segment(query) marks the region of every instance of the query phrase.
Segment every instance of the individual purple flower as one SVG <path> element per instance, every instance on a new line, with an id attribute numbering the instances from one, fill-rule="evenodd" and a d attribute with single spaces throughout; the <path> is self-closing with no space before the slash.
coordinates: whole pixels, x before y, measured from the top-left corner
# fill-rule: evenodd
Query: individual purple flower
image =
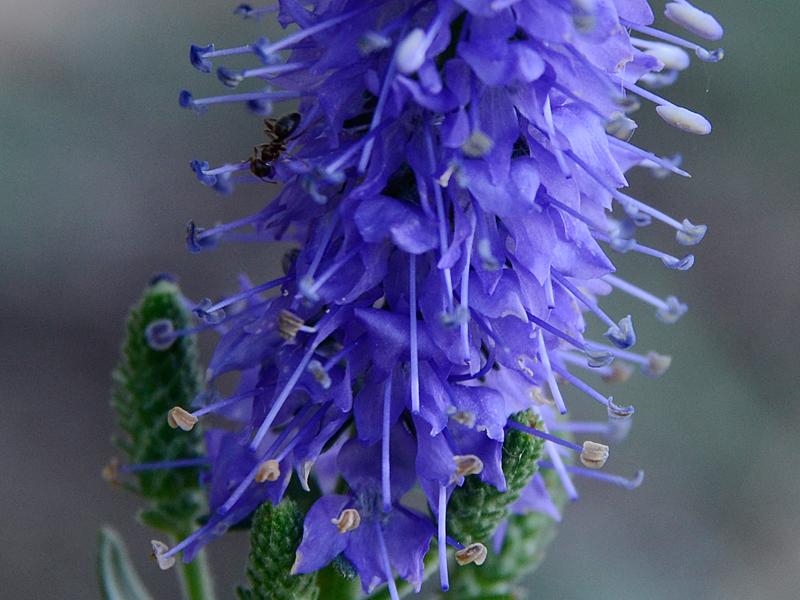
<path id="1" fill-rule="evenodd" d="M 505 481 L 500 455 L 508 428 L 545 439 L 541 468 L 554 469 L 569 498 L 578 498 L 571 475 L 588 475 L 631 488 L 639 482 L 596 472 L 608 459 L 608 447 L 590 440 L 574 443 L 572 438 L 599 435 L 616 442 L 626 433 L 633 410 L 596 391 L 577 371 L 609 381 L 626 380 L 635 364 L 648 376 L 664 373 L 670 358 L 630 351 L 637 339 L 631 317 L 607 313 L 599 300 L 615 289 L 651 305 L 660 321 L 675 322 L 687 309 L 676 297 L 659 298 L 618 275 L 608 252 L 643 254 L 671 269 L 687 270 L 695 260 L 638 243 L 652 222 L 673 229 L 679 245 L 695 245 L 707 227 L 674 217 L 624 192 L 626 171 L 637 166 L 686 177 L 677 160 L 659 157 L 630 142 L 637 126 L 631 117 L 642 101 L 653 104 L 664 122 L 690 133 L 707 134 L 712 128 L 705 118 L 650 91 L 672 82 L 690 63 L 687 48 L 703 61 L 716 62 L 723 54 L 652 27 L 653 14 L 646 0 L 323 0 L 308 2 L 282 0 L 274 7 L 279 23 L 293 31 L 277 42 L 262 38 L 237 48 L 192 45 L 190 62 L 203 73 L 212 71 L 218 58 L 245 54 L 253 65 L 243 70 L 218 67 L 223 85 L 251 90 L 200 99 L 181 91 L 180 104 L 199 112 L 221 103 L 243 103 L 257 113 L 275 115 L 265 121 L 265 140 L 244 160 L 212 168 L 203 160 L 190 164 L 200 183 L 228 194 L 236 185 L 281 183 L 279 194 L 258 213 L 206 229 L 189 224 L 186 243 L 193 253 L 230 241 L 293 242 L 280 279 L 254 285 L 244 280 L 240 292 L 216 303 L 206 299 L 195 306 L 199 326 L 172 336 L 213 328 L 222 335 L 207 370 L 210 385 L 225 373 L 239 372 L 239 388 L 233 396 L 183 408 L 185 424 L 214 412 L 227 418 L 225 431 L 207 428 L 212 519 L 191 537 L 160 555 L 167 560 L 186 548 L 188 554 L 247 515 L 262 501 L 279 502 L 293 470 L 306 490 L 312 477 L 324 493 L 309 512 L 295 570 L 303 573 L 322 567 L 341 553 L 356 567 L 366 591 L 385 580 L 393 596 L 395 573 L 419 587 L 423 558 L 435 529 L 439 549 L 442 587 L 447 587 L 447 543 L 463 549 L 462 540 L 448 540 L 445 515 L 451 493 L 471 475 L 503 492 Z M 702 38 L 719 39 L 722 30 L 711 16 L 683 0 L 667 3 L 667 18 Z M 600 423 L 568 421 L 563 385 L 575 387 L 600 406 Z M 536 476 L 512 509 L 558 515 L 541 478 Z M 418 484 L 428 498 L 430 517 L 400 506 L 399 495 Z M 532 409 L 541 423 L 535 429 L 515 422 L 511 414 Z M 587 320 L 600 325 L 606 342 L 587 335 Z M 271 11 L 247 6 L 237 12 L 250 19 Z M 340 475 L 350 488 L 345 495 L 330 491 Z"/>

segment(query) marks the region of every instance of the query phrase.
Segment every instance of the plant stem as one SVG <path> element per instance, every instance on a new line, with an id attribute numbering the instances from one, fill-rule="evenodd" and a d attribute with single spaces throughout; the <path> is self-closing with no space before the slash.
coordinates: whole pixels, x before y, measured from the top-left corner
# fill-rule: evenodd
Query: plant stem
<path id="1" fill-rule="evenodd" d="M 187 600 L 215 600 L 216 596 L 214 590 L 213 580 L 205 551 L 200 551 L 190 563 L 185 563 L 179 559 L 176 564 L 176 569 L 180 583 L 184 598 Z"/>

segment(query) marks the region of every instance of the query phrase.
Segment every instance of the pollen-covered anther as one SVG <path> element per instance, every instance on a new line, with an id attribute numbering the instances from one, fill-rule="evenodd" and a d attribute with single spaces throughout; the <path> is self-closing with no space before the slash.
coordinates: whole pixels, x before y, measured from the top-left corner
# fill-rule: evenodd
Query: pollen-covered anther
<path id="1" fill-rule="evenodd" d="M 595 469 L 599 469 L 603 467 L 608 459 L 609 455 L 609 447 L 605 445 L 590 441 L 584 441 L 580 456 L 581 463 L 588 468 Z"/>
<path id="2" fill-rule="evenodd" d="M 476 418 L 475 414 L 471 412 L 467 411 L 458 411 L 451 415 L 451 418 L 458 423 L 467 427 L 471 428 L 475 426 Z"/>
<path id="3" fill-rule="evenodd" d="M 702 115 L 694 112 L 682 107 L 670 104 L 664 104 L 656 107 L 657 113 L 664 121 L 670 125 L 688 133 L 700 135 L 707 135 L 711 133 L 712 129 L 711 123 Z"/>
<path id="4" fill-rule="evenodd" d="M 492 139 L 486 134 L 479 130 L 474 130 L 462 145 L 461 150 L 465 155 L 471 158 L 479 158 L 484 156 L 492 150 L 494 143 Z"/>
<path id="5" fill-rule="evenodd" d="M 537 387 L 532 387 L 530 393 L 531 399 L 537 404 L 543 406 L 554 406 L 555 404 L 554 400 L 544 392 L 543 388 Z"/>
<path id="6" fill-rule="evenodd" d="M 308 365 L 307 369 L 312 375 L 317 383 L 319 383 L 322 388 L 326 390 L 330 388 L 332 383 L 330 376 L 320 361 L 316 360 L 311 360 Z"/>
<path id="7" fill-rule="evenodd" d="M 103 468 L 101 472 L 102 478 L 107 482 L 111 484 L 119 484 L 119 461 L 116 457 L 112 457 L 109 461 Z"/>
<path id="8" fill-rule="evenodd" d="M 685 1 L 679 2 L 670 2 L 666 4 L 665 11 L 665 16 L 674 23 L 695 34 L 707 40 L 718 40 L 722 37 L 724 32 L 722 27 L 716 19 L 711 15 L 693 6 L 689 3 Z"/>
<path id="9" fill-rule="evenodd" d="M 276 481 L 280 477 L 281 473 L 279 462 L 274 459 L 268 459 L 260 464 L 257 470 L 254 478 L 257 483 L 272 482 Z"/>
<path id="10" fill-rule="evenodd" d="M 455 463 L 455 474 L 458 478 L 481 473 L 484 467 L 482 460 L 478 456 L 471 454 L 465 455 L 456 455 L 452 457 Z"/>
<path id="11" fill-rule="evenodd" d="M 661 377 L 669 368 L 672 361 L 672 357 L 668 355 L 664 355 L 654 352 L 648 352 L 646 356 L 647 360 L 647 363 L 644 368 L 645 375 L 646 374 L 653 377 Z"/>
<path id="12" fill-rule="evenodd" d="M 360 526 L 361 520 L 361 516 L 357 509 L 349 508 L 342 511 L 338 518 L 331 519 L 331 523 L 336 526 L 339 532 L 343 534 L 355 530 Z"/>
<path id="13" fill-rule="evenodd" d="M 655 42 L 650 42 L 644 50 L 645 53 L 656 58 L 661 61 L 665 69 L 677 71 L 681 71 L 687 69 L 690 65 L 690 58 L 688 53 L 683 49 L 671 44 Z"/>
<path id="14" fill-rule="evenodd" d="M 422 65 L 425 60 L 425 56 L 428 47 L 425 43 L 425 31 L 420 28 L 416 28 L 409 32 L 406 36 L 398 45 L 396 51 L 395 60 L 398 70 L 402 73 L 407 75 L 415 73 Z"/>
<path id="15" fill-rule="evenodd" d="M 174 429 L 179 428 L 186 432 L 191 431 L 198 421 L 198 418 L 181 407 L 176 406 L 176 407 L 171 408 L 167 415 L 167 421 L 170 427 Z"/>
<path id="16" fill-rule="evenodd" d="M 176 561 L 175 556 L 164 556 L 169 550 L 169 546 L 163 542 L 158 540 L 151 540 L 152 556 L 157 562 L 160 569 L 167 570 L 173 567 Z"/>
<path id="17" fill-rule="evenodd" d="M 629 380 L 634 370 L 629 364 L 617 361 L 611 365 L 609 372 L 603 375 L 602 378 L 606 383 L 624 383 Z"/>
<path id="18" fill-rule="evenodd" d="M 304 320 L 299 317 L 295 314 L 287 310 L 282 310 L 279 315 L 278 323 L 280 336 L 288 341 L 294 340 L 297 334 L 304 325 Z"/>
<path id="19" fill-rule="evenodd" d="M 618 114 L 609 121 L 606 125 L 606 132 L 615 138 L 625 141 L 629 140 L 637 128 L 638 126 L 636 122 L 623 114 Z"/>
<path id="20" fill-rule="evenodd" d="M 473 563 L 480 566 L 485 562 L 488 553 L 486 547 L 481 543 L 472 543 L 455 553 L 456 562 L 460 566 L 464 566 Z"/>

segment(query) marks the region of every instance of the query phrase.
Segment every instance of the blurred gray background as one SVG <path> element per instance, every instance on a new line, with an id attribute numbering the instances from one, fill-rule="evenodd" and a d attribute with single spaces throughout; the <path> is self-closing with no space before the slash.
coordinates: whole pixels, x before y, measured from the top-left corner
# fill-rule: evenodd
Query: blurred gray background
<path id="1" fill-rule="evenodd" d="M 182 227 L 190 217 L 203 224 L 248 212 L 264 203 L 264 187 L 250 187 L 226 199 L 198 185 L 186 165 L 192 157 L 218 162 L 245 157 L 260 135 L 258 120 L 238 107 L 223 107 L 200 118 L 177 107 L 177 91 L 185 86 L 202 95 L 219 89 L 215 81 L 192 70 L 185 59 L 189 42 L 239 45 L 258 37 L 267 25 L 240 21 L 230 13 L 236 2 L 125 2 L 121 0 L 0 0 L 0 160 L 3 190 L 0 229 L 0 386 L 1 596 L 5 598 L 97 598 L 94 568 L 95 533 L 103 522 L 121 529 L 151 587 L 163 598 L 175 598 L 173 575 L 159 573 L 147 559 L 149 532 L 134 522 L 135 499 L 107 487 L 98 474 L 110 454 L 109 373 L 117 358 L 124 314 L 154 271 L 175 272 L 189 296 L 219 296 L 232 289 L 240 270 L 261 278 L 274 270 L 274 257 L 265 249 L 229 247 L 193 257 L 184 251 Z M 725 25 L 727 58 L 719 66 L 698 64 L 666 95 L 709 116 L 716 128 L 710 139 L 685 136 L 642 114 L 636 141 L 666 155 L 680 150 L 694 179 L 654 181 L 644 172 L 631 177 L 635 192 L 673 214 L 710 224 L 708 239 L 696 249 L 697 265 L 688 273 L 665 272 L 651 261 L 626 256 L 623 262 L 628 276 L 658 294 L 676 293 L 692 310 L 677 326 L 661 326 L 642 306 L 621 302 L 616 311 L 631 310 L 636 320 L 641 346 L 675 355 L 674 368 L 659 382 L 636 378 L 614 395 L 638 407 L 635 428 L 608 467 L 625 475 L 644 467 L 647 482 L 635 493 L 581 481 L 582 501 L 568 509 L 561 532 L 540 571 L 530 580 L 530 599 L 800 598 L 800 482 L 798 478 L 798 322 L 794 312 L 800 304 L 800 136 L 797 32 L 800 4 L 788 1 L 706 0 L 700 3 Z M 232 535 L 210 548 L 224 598 L 242 577 L 245 539 Z M 648 242 L 667 248 L 671 242 L 654 228 Z"/>

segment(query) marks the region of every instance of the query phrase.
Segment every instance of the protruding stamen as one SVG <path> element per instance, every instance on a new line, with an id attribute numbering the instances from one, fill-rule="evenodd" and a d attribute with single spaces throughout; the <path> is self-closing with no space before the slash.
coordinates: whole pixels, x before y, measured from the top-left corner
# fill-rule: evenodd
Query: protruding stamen
<path id="1" fill-rule="evenodd" d="M 669 324 L 673 324 L 679 320 L 687 311 L 688 309 L 687 305 L 681 302 L 674 296 L 668 296 L 665 300 L 665 306 L 660 308 L 656 312 L 657 318 L 664 323 Z"/>
<path id="2" fill-rule="evenodd" d="M 448 591 L 449 587 L 449 577 L 447 561 L 446 528 L 447 492 L 446 486 L 440 484 L 438 498 L 437 531 L 439 567 L 440 573 L 440 586 L 443 591 Z"/>
<path id="3" fill-rule="evenodd" d="M 455 555 L 456 561 L 459 566 L 464 566 L 468 564 L 474 563 L 479 566 L 484 564 L 488 554 L 487 549 L 482 543 L 473 543 L 456 552 Z"/>
<path id="4" fill-rule="evenodd" d="M 254 479 L 257 483 L 272 482 L 277 481 L 281 474 L 280 465 L 278 461 L 274 459 L 268 459 L 260 464 L 256 472 Z"/>
<path id="5" fill-rule="evenodd" d="M 633 23 L 624 19 L 620 19 L 620 23 L 625 27 L 657 39 L 694 51 L 698 58 L 705 62 L 718 62 L 724 58 L 724 50 L 720 48 L 710 51 L 692 42 L 686 40 L 674 35 L 666 33 L 654 28 Z"/>
<path id="6" fill-rule="evenodd" d="M 563 399 L 554 376 L 544 339 L 541 327 L 538 331 L 538 351 L 539 357 L 544 368 L 546 377 L 550 391 L 556 406 L 561 414 L 566 414 L 567 410 Z"/>
<path id="7" fill-rule="evenodd" d="M 590 469 L 586 469 L 575 466 L 566 466 L 568 472 L 584 477 L 594 479 L 622 487 L 626 489 L 631 490 L 638 488 L 644 482 L 644 471 L 641 470 L 637 471 L 636 476 L 632 479 L 616 475 L 609 474 Z M 549 469 L 555 468 L 550 461 L 540 461 L 538 464 L 540 468 Z"/>
<path id="8" fill-rule="evenodd" d="M 609 447 L 605 445 L 590 441 L 584 441 L 580 456 L 581 463 L 585 466 L 592 469 L 599 469 L 604 466 L 609 456 Z"/>
<path id="9" fill-rule="evenodd" d="M 469 454 L 465 455 L 456 455 L 452 457 L 455 463 L 455 477 L 465 477 L 470 475 L 479 474 L 483 471 L 484 465 L 481 459 L 477 456 L 473 454 Z"/>
<path id="10" fill-rule="evenodd" d="M 661 105 L 656 107 L 657 114 L 667 123 L 683 131 L 699 135 L 707 135 L 711 133 L 712 129 L 711 123 L 702 115 L 689 110 L 685 108 L 674 105 Z"/>
<path id="11" fill-rule="evenodd" d="M 167 417 L 167 421 L 170 427 L 174 429 L 179 428 L 187 432 L 192 430 L 198 421 L 198 418 L 191 413 L 180 407 L 176 406 L 169 410 Z"/>
<path id="12" fill-rule="evenodd" d="M 376 522 L 375 521 L 374 526 L 379 545 L 380 558 L 391 600 L 400 600 L 400 598 L 392 571 L 387 549 L 382 529 L 380 523 Z"/>
<path id="13" fill-rule="evenodd" d="M 617 361 L 613 365 L 608 368 L 608 372 L 600 375 L 605 383 L 624 383 L 628 381 L 633 373 L 633 367 L 625 363 Z"/>
<path id="14" fill-rule="evenodd" d="M 341 534 L 347 533 L 356 529 L 361 525 L 361 514 L 354 508 L 347 508 L 340 513 L 339 517 L 331 519 L 331 523 L 335 525 Z"/>
<path id="15" fill-rule="evenodd" d="M 409 309 L 410 331 L 410 378 L 412 413 L 417 414 L 420 409 L 420 393 L 419 370 L 418 352 L 417 319 L 416 282 L 416 256 L 413 254 L 409 254 Z"/>
<path id="16" fill-rule="evenodd" d="M 707 230 L 707 226 L 702 224 L 698 225 L 691 223 L 688 219 L 684 219 L 681 229 L 678 230 L 676 234 L 676 238 L 679 243 L 686 246 L 696 245 L 705 237 Z"/>
<path id="17" fill-rule="evenodd" d="M 164 351 L 171 347 L 177 336 L 172 321 L 168 319 L 158 319 L 149 323 L 145 330 L 145 336 L 148 344 L 153 350 L 160 351 Z"/>
<path id="18" fill-rule="evenodd" d="M 678 2 L 670 2 L 666 4 L 665 11 L 665 16 L 674 23 L 695 34 L 705 39 L 713 41 L 720 40 L 724 32 L 722 27 L 713 16 L 695 7 L 684 0 Z"/>
<path id="19" fill-rule="evenodd" d="M 564 447 L 577 452 L 582 452 L 582 447 L 553 435 L 542 429 L 542 430 L 524 425 L 510 419 L 507 421 L 507 427 L 518 430 L 543 439 L 549 442 L 560 445 Z"/>
<path id="20" fill-rule="evenodd" d="M 668 355 L 663 355 L 652 351 L 647 353 L 646 357 L 647 361 L 643 366 L 642 370 L 647 375 L 654 377 L 661 377 L 669 368 L 672 361 L 672 357 Z"/>
<path id="21" fill-rule="evenodd" d="M 160 569 L 167 570 L 173 567 L 176 561 L 175 556 L 165 556 L 169 551 L 169 546 L 163 542 L 158 540 L 151 540 L 152 556 L 157 562 Z"/>
<path id="22" fill-rule="evenodd" d="M 392 506 L 391 491 L 391 470 L 390 454 L 391 412 L 392 384 L 392 374 L 390 373 L 384 384 L 383 410 L 382 417 L 381 475 L 381 480 L 383 507 L 384 512 L 389 512 Z"/>

